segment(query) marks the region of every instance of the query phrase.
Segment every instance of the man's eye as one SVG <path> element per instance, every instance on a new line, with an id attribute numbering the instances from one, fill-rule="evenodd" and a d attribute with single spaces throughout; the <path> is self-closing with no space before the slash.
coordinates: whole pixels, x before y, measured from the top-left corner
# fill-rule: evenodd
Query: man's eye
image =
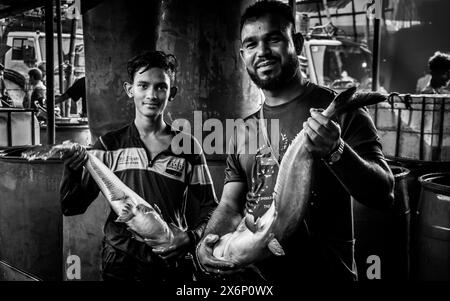
<path id="1" fill-rule="evenodd" d="M 156 90 L 159 91 L 166 91 L 167 89 L 167 87 L 163 86 L 160 86 L 156 87 Z"/>
<path id="2" fill-rule="evenodd" d="M 138 84 L 138 87 L 142 89 L 145 89 L 149 86 L 146 84 Z"/>
<path id="3" fill-rule="evenodd" d="M 268 40 L 273 43 L 277 43 L 281 41 L 281 38 L 279 37 L 272 37 Z"/>
<path id="4" fill-rule="evenodd" d="M 256 47 L 256 42 L 248 42 L 250 43 L 246 43 L 244 46 L 244 48 L 248 49 L 252 49 L 252 48 Z"/>

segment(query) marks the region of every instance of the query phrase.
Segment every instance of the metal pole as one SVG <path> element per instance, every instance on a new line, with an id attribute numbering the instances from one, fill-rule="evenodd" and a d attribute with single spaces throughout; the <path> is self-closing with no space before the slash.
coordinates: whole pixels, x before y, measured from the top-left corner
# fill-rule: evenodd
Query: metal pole
<path id="1" fill-rule="evenodd" d="M 378 81 L 380 65 L 379 63 L 380 43 L 380 36 L 381 12 L 382 5 L 381 4 L 381 0 L 375 0 L 375 4 L 376 6 L 375 11 L 374 26 L 373 49 L 372 73 L 372 91 L 378 91 Z"/>
<path id="2" fill-rule="evenodd" d="M 357 42 L 357 33 L 356 20 L 356 16 L 355 5 L 354 0 L 352 0 L 352 11 L 353 25 L 354 37 L 354 41 Z"/>
<path id="3" fill-rule="evenodd" d="M 316 7 L 318 14 L 319 20 L 319 24 L 322 25 L 322 19 L 320 5 L 317 1 L 316 6 Z"/>
<path id="4" fill-rule="evenodd" d="M 291 8 L 292 13 L 294 20 L 295 24 L 294 22 L 294 28 L 297 32 L 296 16 L 296 0 L 289 0 L 289 5 Z"/>
<path id="5" fill-rule="evenodd" d="M 47 88 L 46 92 L 47 116 L 47 144 L 55 144 L 55 126 L 54 103 L 54 41 L 53 6 L 53 0 L 45 0 L 45 17 L 46 47 L 46 68 Z"/>
<path id="6" fill-rule="evenodd" d="M 377 19 L 374 19 L 374 28 L 373 47 L 373 51 L 372 72 L 372 91 L 377 91 L 378 89 L 378 84 L 379 66 L 380 68 L 379 62 L 380 40 L 380 19 L 375 18 Z"/>
<path id="7" fill-rule="evenodd" d="M 74 71 L 75 65 L 74 67 L 75 61 L 75 50 L 76 32 L 77 22 L 76 18 L 73 18 L 72 20 L 72 24 L 70 40 L 69 53 L 71 70 L 68 81 L 68 86 L 72 85 Z"/>
<path id="8" fill-rule="evenodd" d="M 63 78 L 64 74 L 63 69 L 63 57 L 62 38 L 62 34 L 61 13 L 61 0 L 56 0 L 56 18 L 57 32 L 58 54 L 58 59 L 59 81 L 59 90 L 61 94 L 64 92 L 64 82 Z"/>

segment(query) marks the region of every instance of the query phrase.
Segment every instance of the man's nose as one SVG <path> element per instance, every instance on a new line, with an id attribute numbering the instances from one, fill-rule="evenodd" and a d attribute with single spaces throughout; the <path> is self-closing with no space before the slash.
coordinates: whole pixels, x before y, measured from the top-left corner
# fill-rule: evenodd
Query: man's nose
<path id="1" fill-rule="evenodd" d="M 157 94 L 156 96 L 156 91 L 153 87 L 149 87 L 146 92 L 146 98 L 152 99 L 156 98 Z"/>
<path id="2" fill-rule="evenodd" d="M 270 47 L 267 42 L 262 41 L 258 43 L 257 52 L 258 56 L 265 56 L 271 53 L 271 51 Z"/>

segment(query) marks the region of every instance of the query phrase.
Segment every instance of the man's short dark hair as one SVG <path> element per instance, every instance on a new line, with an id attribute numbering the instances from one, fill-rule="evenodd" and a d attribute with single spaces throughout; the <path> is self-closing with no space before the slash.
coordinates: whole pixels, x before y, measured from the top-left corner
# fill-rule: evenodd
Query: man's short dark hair
<path id="1" fill-rule="evenodd" d="M 449 71 L 450 69 L 450 55 L 446 53 L 443 53 L 438 51 L 434 53 L 434 54 L 429 60 L 428 65 L 429 63 L 429 68 L 431 72 L 442 72 Z"/>
<path id="2" fill-rule="evenodd" d="M 171 54 L 167 54 L 161 51 L 147 51 L 143 53 L 134 57 L 128 61 L 127 68 L 128 74 L 131 82 L 133 82 L 136 72 L 142 68 L 144 68 L 143 72 L 144 72 L 151 68 L 160 68 L 166 71 L 172 83 L 175 81 L 175 75 L 178 67 L 178 63 L 176 57 Z"/>
<path id="3" fill-rule="evenodd" d="M 28 73 L 29 77 L 34 79 L 35 80 L 42 80 L 43 77 L 42 74 L 41 70 L 37 68 L 33 68 L 31 69 L 30 69 Z"/>
<path id="4" fill-rule="evenodd" d="M 248 7 L 243 14 L 241 18 L 240 27 L 240 32 L 242 32 L 242 29 L 245 23 L 249 20 L 258 18 L 268 14 L 271 15 L 277 15 L 283 18 L 287 22 L 282 26 L 288 26 L 292 23 L 293 33 L 295 32 L 295 20 L 292 11 L 291 7 L 281 2 L 277 1 L 271 1 L 263 0 L 256 3 Z"/>

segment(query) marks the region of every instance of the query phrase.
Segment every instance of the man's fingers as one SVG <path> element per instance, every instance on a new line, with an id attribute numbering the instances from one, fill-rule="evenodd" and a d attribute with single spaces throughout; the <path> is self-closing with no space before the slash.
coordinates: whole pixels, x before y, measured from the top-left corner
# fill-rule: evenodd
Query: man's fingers
<path id="1" fill-rule="evenodd" d="M 214 234 L 208 234 L 205 238 L 203 242 L 203 243 L 205 247 L 212 250 L 213 249 L 215 244 L 218 242 L 219 238 L 219 236 Z"/>
<path id="2" fill-rule="evenodd" d="M 309 119 L 308 117 L 307 123 L 312 130 L 320 136 L 324 138 L 327 138 L 331 136 L 332 134 L 329 129 L 328 129 L 322 124 L 318 121 L 312 117 L 310 117 Z"/>
<path id="3" fill-rule="evenodd" d="M 88 158 L 87 153 L 85 152 L 80 153 L 82 154 L 77 154 L 77 156 L 75 156 L 73 160 L 70 164 L 69 166 L 73 169 L 76 170 L 81 168 L 86 162 Z"/>
<path id="4" fill-rule="evenodd" d="M 152 251 L 156 254 L 161 255 L 165 255 L 175 250 L 176 248 L 176 246 L 174 245 L 172 245 L 168 247 L 161 247 L 153 248 Z"/>
<path id="5" fill-rule="evenodd" d="M 321 148 L 315 145 L 312 141 L 310 137 L 305 132 L 305 137 L 304 146 L 308 151 L 310 153 L 316 153 L 320 152 Z"/>
<path id="6" fill-rule="evenodd" d="M 337 130 L 339 130 L 339 125 L 338 127 L 337 123 L 321 114 L 321 113 L 323 110 L 314 109 L 310 109 L 311 117 L 324 127 L 327 131 L 333 132 Z"/>

